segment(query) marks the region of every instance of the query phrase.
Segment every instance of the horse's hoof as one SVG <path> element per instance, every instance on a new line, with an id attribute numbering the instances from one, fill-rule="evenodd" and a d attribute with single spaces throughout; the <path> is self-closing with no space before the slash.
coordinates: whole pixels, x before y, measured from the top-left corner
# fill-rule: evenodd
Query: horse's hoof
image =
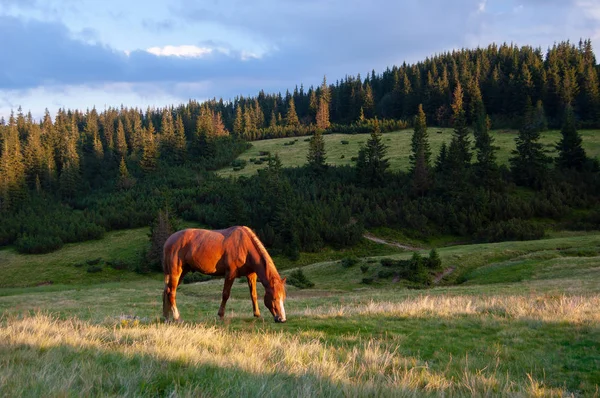
<path id="1" fill-rule="evenodd" d="M 254 314 L 254 317 L 257 318 L 261 318 L 261 315 L 259 314 Z"/>

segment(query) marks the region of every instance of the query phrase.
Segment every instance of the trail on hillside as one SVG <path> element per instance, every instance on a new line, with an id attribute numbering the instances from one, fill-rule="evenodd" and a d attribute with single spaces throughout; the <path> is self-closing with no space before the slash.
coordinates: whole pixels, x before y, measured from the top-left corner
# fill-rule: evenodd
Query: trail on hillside
<path id="1" fill-rule="evenodd" d="M 369 233 L 366 233 L 362 236 L 367 239 L 377 243 L 384 244 L 400 248 L 405 250 L 412 251 L 419 251 L 424 249 L 413 246 L 402 244 L 398 242 L 390 241 L 385 240 L 377 237 Z M 434 279 L 434 284 L 438 284 L 442 279 L 452 273 L 457 267 L 449 267 L 442 272 L 436 275 Z"/>
<path id="2" fill-rule="evenodd" d="M 400 248 L 405 250 L 412 251 L 417 251 L 424 250 L 423 248 L 402 244 L 398 242 L 390 241 L 385 240 L 377 237 L 369 233 L 366 233 L 362 236 L 367 239 L 377 243 L 384 244 Z"/>

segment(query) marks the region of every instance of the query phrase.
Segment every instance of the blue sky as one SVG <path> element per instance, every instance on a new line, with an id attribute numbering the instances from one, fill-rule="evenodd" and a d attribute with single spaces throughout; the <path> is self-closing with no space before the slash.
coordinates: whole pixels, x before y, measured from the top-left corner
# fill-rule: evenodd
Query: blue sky
<path id="1" fill-rule="evenodd" d="M 0 0 L 0 35 L 3 51 L 0 57 L 0 116 L 6 117 L 19 106 L 39 118 L 47 107 L 53 115 L 59 107 L 83 109 L 94 107 L 101 110 L 108 106 L 160 107 L 193 99 L 202 100 L 213 97 L 231 99 L 238 95 L 256 95 L 260 89 L 270 92 L 293 90 L 295 85 L 318 86 L 325 74 L 331 83 L 347 75 L 365 74 L 374 69 L 378 73 L 395 64 L 415 62 L 433 54 L 456 48 L 486 46 L 492 42 L 509 42 L 539 46 L 544 49 L 558 41 L 591 38 L 594 45 L 600 45 L 600 0 L 407 0 L 214 0 L 204 1 L 182 0 L 159 1 L 147 0 Z"/>

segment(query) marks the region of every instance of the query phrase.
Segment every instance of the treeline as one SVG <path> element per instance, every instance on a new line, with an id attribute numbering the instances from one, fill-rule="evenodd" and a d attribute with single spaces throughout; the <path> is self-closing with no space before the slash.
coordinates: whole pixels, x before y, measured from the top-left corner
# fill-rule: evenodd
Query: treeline
<path id="1" fill-rule="evenodd" d="M 301 251 L 317 251 L 326 245 L 345 246 L 357 243 L 365 227 L 387 226 L 401 228 L 423 239 L 441 233 L 483 240 L 529 239 L 543 235 L 543 225 L 534 220 L 562 221 L 575 209 L 594 209 L 599 203 L 598 165 L 583 152 L 576 126 L 593 125 L 598 121 L 597 68 L 589 40 L 576 47 L 567 42 L 552 47 L 544 59 L 540 50 L 505 45 L 443 54 L 411 66 L 394 67 L 380 75 L 352 78 L 328 86 L 325 78 L 319 88 L 274 95 L 259 94 L 256 98 L 237 98 L 234 102 L 210 101 L 160 109 L 108 109 L 102 112 L 59 110 L 53 120 L 47 111 L 40 123 L 19 111 L 0 127 L 0 245 L 13 244 L 23 252 L 35 253 L 53 250 L 68 242 L 97 238 L 108 230 L 149 225 L 159 210 L 169 207 L 174 215 L 215 228 L 246 224 L 256 229 L 266 244 L 294 258 Z M 284 171 L 277 157 L 271 157 L 267 169 L 250 178 L 221 179 L 206 171 L 227 165 L 249 146 L 247 139 L 312 134 L 307 167 Z M 328 168 L 322 134 L 329 130 L 372 135 L 357 155 L 356 167 Z M 410 125 L 414 126 L 410 171 L 390 173 L 381 133 Z M 490 126 L 495 123 L 516 124 L 520 128 L 509 167 L 497 166 Z M 454 126 L 453 140 L 437 154 L 431 153 L 426 134 L 426 124 Z M 559 123 L 562 129 L 562 140 L 555 145 L 559 155 L 554 164 L 538 141 L 541 130 Z M 589 228 L 587 220 L 577 220 L 577 228 Z M 599 218 L 592 212 L 589 221 Z"/>

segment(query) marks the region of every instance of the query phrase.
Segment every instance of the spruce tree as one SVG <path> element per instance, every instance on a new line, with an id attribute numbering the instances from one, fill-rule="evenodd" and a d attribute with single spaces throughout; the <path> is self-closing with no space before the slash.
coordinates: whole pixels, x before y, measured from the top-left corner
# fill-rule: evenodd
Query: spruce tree
<path id="1" fill-rule="evenodd" d="M 557 144 L 558 156 L 556 159 L 557 166 L 562 169 L 571 169 L 582 170 L 586 162 L 587 158 L 585 151 L 582 146 L 582 141 L 581 137 L 577 131 L 575 121 L 575 116 L 571 105 L 567 105 L 565 108 L 563 125 L 561 131 L 562 138 Z"/>
<path id="2" fill-rule="evenodd" d="M 387 146 L 384 145 L 379 125 L 378 119 L 376 117 L 370 137 L 365 146 L 361 147 L 359 151 L 356 168 L 358 177 L 363 183 L 373 186 L 381 186 L 385 181 L 385 175 L 389 166 L 389 160 L 385 158 L 387 151 Z"/>
<path id="3" fill-rule="evenodd" d="M 147 129 L 145 130 L 144 139 L 144 145 L 142 151 L 142 156 L 140 160 L 140 166 L 144 172 L 151 172 L 155 170 L 157 166 L 159 155 L 158 146 L 156 140 L 154 127 L 151 120 L 149 120 Z"/>
<path id="4" fill-rule="evenodd" d="M 323 137 L 322 130 L 317 129 L 314 134 L 310 141 L 308 153 L 307 158 L 309 167 L 315 171 L 321 171 L 326 168 L 326 154 L 325 145 Z"/>
<path id="5" fill-rule="evenodd" d="M 122 121 L 119 117 L 116 133 L 115 142 L 115 150 L 118 158 L 127 156 L 128 150 L 124 126 Z"/>
<path id="6" fill-rule="evenodd" d="M 181 164 L 186 160 L 187 145 L 183 120 L 180 114 L 177 117 L 175 124 L 174 152 L 174 159 L 177 164 Z"/>
<path id="7" fill-rule="evenodd" d="M 535 122 L 534 117 L 535 111 L 532 106 L 529 98 L 526 103 L 526 107 L 522 125 L 516 138 L 516 150 L 512 151 L 513 156 L 509 160 L 511 165 L 511 169 L 515 182 L 520 185 L 531 186 L 539 186 L 545 177 L 547 171 L 547 167 L 551 160 L 544 152 L 543 145 L 539 142 L 540 136 L 540 124 Z"/>
<path id="8" fill-rule="evenodd" d="M 414 130 L 411 142 L 411 146 L 412 152 L 409 158 L 411 166 L 411 173 L 413 177 L 413 188 L 418 195 L 427 190 L 430 182 L 430 173 L 431 163 L 430 165 L 431 152 L 427 133 L 426 116 L 420 103 L 418 107 L 418 112 L 414 119 Z"/>
<path id="9" fill-rule="evenodd" d="M 463 108 L 463 93 L 461 85 L 458 81 L 454 93 L 454 99 L 452 104 L 454 125 L 454 129 L 453 136 L 448 149 L 448 153 L 447 162 L 454 182 L 464 182 L 465 178 L 465 173 L 468 169 L 470 165 L 472 154 L 470 148 L 469 133 L 467 128 L 465 112 Z"/>
<path id="10" fill-rule="evenodd" d="M 286 126 L 294 128 L 294 127 L 298 127 L 300 124 L 296 110 L 294 101 L 293 97 L 290 97 L 288 104 L 288 109 L 286 115 Z"/>

